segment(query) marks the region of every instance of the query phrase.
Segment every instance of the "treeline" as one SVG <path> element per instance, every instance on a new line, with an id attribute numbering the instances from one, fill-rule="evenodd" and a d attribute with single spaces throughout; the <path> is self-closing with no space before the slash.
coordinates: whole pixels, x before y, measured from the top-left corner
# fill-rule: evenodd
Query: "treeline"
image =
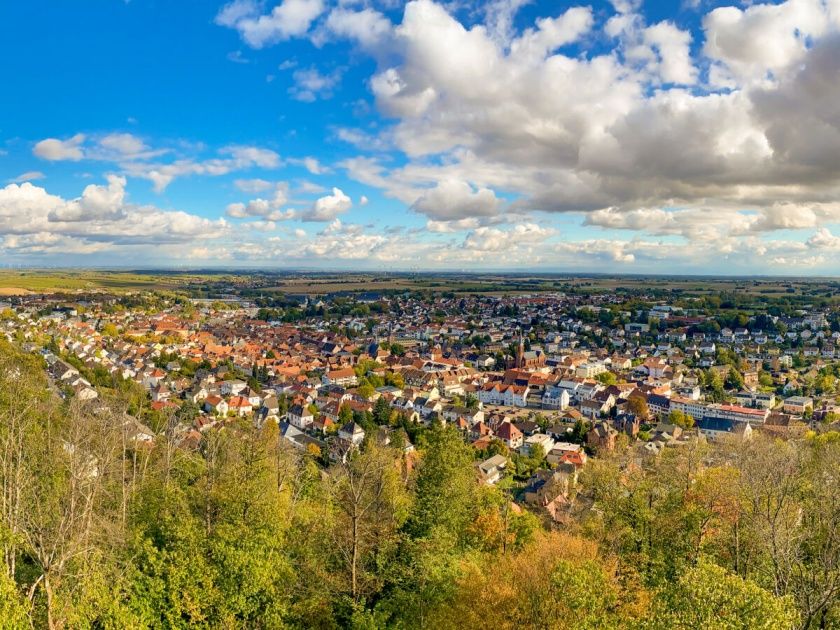
<path id="1" fill-rule="evenodd" d="M 452 428 L 423 431 L 415 453 L 370 438 L 357 453 L 337 458 L 326 470 L 310 454 L 295 450 L 280 439 L 275 423 L 258 430 L 238 420 L 191 441 L 174 417 L 163 426 L 154 444 L 133 442 L 133 420 L 119 397 L 86 406 L 59 401 L 49 390 L 40 361 L 0 345 L 0 539 L 4 559 L 0 575 L 0 628 L 629 628 L 836 628 L 838 574 L 838 443 L 824 439 L 797 446 L 757 440 L 717 455 L 703 450 L 669 451 L 652 469 L 635 469 L 610 458 L 592 461 L 576 504 L 586 507 L 559 532 L 511 501 L 513 488 L 480 486 L 476 481 L 473 451 Z"/>

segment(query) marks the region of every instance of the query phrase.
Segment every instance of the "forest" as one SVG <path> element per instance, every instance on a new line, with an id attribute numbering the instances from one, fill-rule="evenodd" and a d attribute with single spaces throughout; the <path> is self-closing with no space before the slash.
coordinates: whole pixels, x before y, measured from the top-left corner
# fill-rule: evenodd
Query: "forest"
<path id="1" fill-rule="evenodd" d="M 840 627 L 840 436 L 831 433 L 786 443 L 756 434 L 751 439 L 670 449 L 654 460 L 638 463 L 621 454 L 591 459 L 578 481 L 574 517 L 560 527 L 517 505 L 504 485 L 479 485 L 472 449 L 452 427 L 436 426 L 422 433 L 415 450 L 379 443 L 375 436 L 325 468 L 312 453 L 297 450 L 281 439 L 275 422 L 258 429 L 249 421 L 231 420 L 224 428 L 203 433 L 197 443 L 186 439 L 175 418 L 165 423 L 153 441 L 137 441 L 132 406 L 118 395 L 85 403 L 63 398 L 49 384 L 39 358 L 0 343 L 0 628 L 426 628 L 803 629 Z"/>

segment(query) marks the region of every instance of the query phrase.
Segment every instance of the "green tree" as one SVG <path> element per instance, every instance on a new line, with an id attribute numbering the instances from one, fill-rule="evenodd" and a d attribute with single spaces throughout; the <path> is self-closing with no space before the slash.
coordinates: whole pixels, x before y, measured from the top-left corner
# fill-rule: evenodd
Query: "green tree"
<path id="1" fill-rule="evenodd" d="M 347 423 L 353 421 L 354 417 L 353 411 L 351 407 L 347 404 L 342 404 L 339 409 L 339 421 L 342 426 Z"/>
<path id="2" fill-rule="evenodd" d="M 607 386 L 615 385 L 617 382 L 617 376 L 613 372 L 607 371 L 597 375 L 596 379 L 601 383 Z"/>
<path id="3" fill-rule="evenodd" d="M 691 415 L 687 414 L 680 410 L 674 409 L 669 412 L 668 421 L 672 424 L 679 426 L 685 429 L 693 428 L 695 422 L 694 418 Z"/>
<path id="4" fill-rule="evenodd" d="M 734 367 L 730 367 L 725 384 L 727 388 L 731 389 L 742 390 L 744 387 L 744 379 L 740 372 Z"/>
<path id="5" fill-rule="evenodd" d="M 373 412 L 374 420 L 379 426 L 389 424 L 391 415 L 391 408 L 386 399 L 381 395 L 374 404 Z"/>
<path id="6" fill-rule="evenodd" d="M 374 395 L 375 391 L 374 387 L 368 382 L 365 382 L 356 389 L 357 394 L 364 399 L 368 400 Z"/>
<path id="7" fill-rule="evenodd" d="M 773 630 L 794 628 L 798 617 L 791 598 L 778 598 L 749 580 L 745 580 L 713 564 L 702 562 L 687 571 L 671 586 L 665 589 L 654 601 L 653 618 L 642 626 L 652 630 L 705 628 L 711 630 Z"/>
<path id="8" fill-rule="evenodd" d="M 415 503 L 408 524 L 409 531 L 417 538 L 423 538 L 430 535 L 437 529 L 456 533 L 463 532 L 475 509 L 477 493 L 473 463 L 473 454 L 456 430 L 451 426 L 436 425 L 427 433 L 415 484 Z"/>

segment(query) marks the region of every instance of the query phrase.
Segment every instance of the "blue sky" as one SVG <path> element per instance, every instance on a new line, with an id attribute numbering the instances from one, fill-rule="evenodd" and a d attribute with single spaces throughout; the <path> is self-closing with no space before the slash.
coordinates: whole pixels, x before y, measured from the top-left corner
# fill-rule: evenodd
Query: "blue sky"
<path id="1" fill-rule="evenodd" d="M 776 3 L 609 1 L 588 3 L 526 2 L 307 0 L 209 2 L 93 0 L 81 3 L 30 1 L 0 5 L 0 68 L 7 79 L 6 97 L 0 100 L 0 260 L 9 265 L 294 267 L 336 269 L 488 269 L 689 273 L 836 274 L 840 235 L 840 0 L 788 0 Z"/>

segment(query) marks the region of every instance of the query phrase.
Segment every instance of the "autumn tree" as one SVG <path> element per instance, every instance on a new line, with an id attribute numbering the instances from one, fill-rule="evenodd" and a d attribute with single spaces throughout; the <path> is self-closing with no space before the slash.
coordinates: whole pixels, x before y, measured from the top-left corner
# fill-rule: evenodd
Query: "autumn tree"
<path id="1" fill-rule="evenodd" d="M 352 451 L 333 468 L 329 486 L 330 498 L 335 510 L 332 535 L 338 570 L 346 577 L 347 592 L 355 604 L 381 587 L 381 576 L 377 576 L 377 568 L 382 566 L 384 558 L 395 553 L 399 530 L 407 516 L 408 500 L 394 452 L 371 442 L 362 452 Z"/>

